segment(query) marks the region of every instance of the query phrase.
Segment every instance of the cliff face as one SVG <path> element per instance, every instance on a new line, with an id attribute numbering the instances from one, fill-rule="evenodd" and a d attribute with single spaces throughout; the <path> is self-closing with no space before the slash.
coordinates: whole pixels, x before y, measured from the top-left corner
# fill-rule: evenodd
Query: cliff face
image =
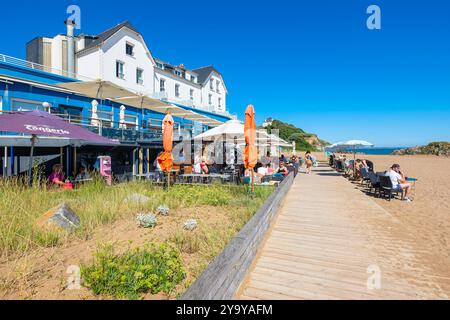
<path id="1" fill-rule="evenodd" d="M 285 123 L 281 121 L 277 120 L 273 120 L 271 125 L 270 125 L 265 128 L 270 134 L 274 130 L 279 130 L 279 137 L 289 142 L 296 141 L 296 149 L 300 151 L 316 151 L 321 149 L 327 145 L 329 145 L 329 143 L 323 140 L 319 139 L 317 135 L 310 133 L 306 133 L 303 129 L 295 127 L 294 125 Z"/>
<path id="2" fill-rule="evenodd" d="M 419 146 L 411 148 L 404 149 L 394 152 L 395 155 L 427 155 L 446 156 L 450 156 L 450 142 L 433 142 L 425 146 Z"/>

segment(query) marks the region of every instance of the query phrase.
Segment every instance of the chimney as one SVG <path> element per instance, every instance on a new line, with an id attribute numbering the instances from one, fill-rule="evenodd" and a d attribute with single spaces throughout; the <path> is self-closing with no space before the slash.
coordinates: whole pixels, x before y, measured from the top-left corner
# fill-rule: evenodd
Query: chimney
<path id="1" fill-rule="evenodd" d="M 69 77 L 74 77 L 75 71 L 75 58 L 74 37 L 74 30 L 75 24 L 73 20 L 67 19 L 65 23 L 67 27 L 67 57 L 68 61 L 67 66 L 68 66 L 67 70 L 69 74 Z"/>

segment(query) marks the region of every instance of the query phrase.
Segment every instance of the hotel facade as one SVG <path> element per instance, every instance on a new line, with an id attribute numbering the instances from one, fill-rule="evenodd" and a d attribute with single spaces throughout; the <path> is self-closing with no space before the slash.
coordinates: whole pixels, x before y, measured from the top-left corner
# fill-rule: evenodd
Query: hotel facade
<path id="1" fill-rule="evenodd" d="M 26 61 L 0 54 L 0 112 L 12 112 L 39 109 L 58 115 L 70 122 L 75 123 L 103 136 L 117 140 L 121 143 L 119 147 L 84 146 L 76 148 L 72 146 L 62 146 L 55 140 L 41 139 L 37 153 L 42 155 L 41 162 L 49 164 L 59 161 L 65 166 L 66 173 L 73 173 L 80 164 L 90 166 L 97 155 L 112 155 L 114 173 L 132 175 L 149 173 L 162 144 L 161 122 L 167 111 L 173 114 L 175 122 L 174 141 L 192 137 L 236 117 L 229 113 L 226 105 L 227 89 L 221 73 L 213 65 L 190 70 L 182 64 L 173 65 L 153 56 L 141 34 L 128 22 L 124 22 L 97 35 L 74 35 L 74 24 L 70 21 L 66 21 L 67 32 L 53 37 L 37 37 L 26 44 Z M 10 133 L 0 133 L 0 140 L 2 168 L 2 176 L 21 174 L 27 167 L 29 138 Z M 141 96 L 143 104 L 104 95 L 101 86 L 132 93 L 135 102 Z M 81 91 L 77 88 L 99 85 L 99 90 Z"/>

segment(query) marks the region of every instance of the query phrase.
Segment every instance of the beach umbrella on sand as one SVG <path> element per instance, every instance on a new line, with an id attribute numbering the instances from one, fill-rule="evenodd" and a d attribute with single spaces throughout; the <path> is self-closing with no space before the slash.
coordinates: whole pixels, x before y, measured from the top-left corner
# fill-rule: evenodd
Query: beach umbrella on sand
<path id="1" fill-rule="evenodd" d="M 173 166 L 173 161 L 174 159 L 172 154 L 173 142 L 173 129 L 174 121 L 171 115 L 167 114 L 163 120 L 162 131 L 163 129 L 163 143 L 164 151 L 158 158 L 158 162 L 160 166 L 162 171 L 168 173 L 168 187 L 170 182 L 170 172 Z"/>
<path id="2" fill-rule="evenodd" d="M 357 148 L 366 147 L 372 147 L 375 145 L 371 143 L 363 140 L 349 140 L 349 141 L 342 143 L 339 147 L 343 146 L 341 147 L 351 148 L 353 151 L 354 161 L 353 168 L 353 172 L 355 175 L 355 168 L 356 152 Z"/>
<path id="3" fill-rule="evenodd" d="M 327 149 L 331 149 L 329 150 L 334 149 L 335 149 L 343 145 L 345 143 L 341 142 L 338 142 L 333 144 L 329 146 L 324 147 Z"/>
<path id="4" fill-rule="evenodd" d="M 29 183 L 31 186 L 31 174 L 33 162 L 34 147 L 38 136 L 47 136 L 68 139 L 73 144 L 81 144 L 118 145 L 119 142 L 105 138 L 76 125 L 68 123 L 59 117 L 39 110 L 0 114 L 0 131 L 5 132 L 13 132 L 31 135 L 30 143 L 31 149 L 30 153 L 29 176 Z"/>
<path id="5" fill-rule="evenodd" d="M 251 169 L 252 175 L 251 179 L 252 187 L 252 192 L 254 192 L 254 172 L 253 168 L 256 166 L 258 157 L 256 145 L 255 146 L 256 138 L 256 128 L 254 107 L 250 104 L 245 111 L 245 120 L 244 129 L 245 141 L 246 145 L 244 153 L 244 164 L 246 169 Z"/>

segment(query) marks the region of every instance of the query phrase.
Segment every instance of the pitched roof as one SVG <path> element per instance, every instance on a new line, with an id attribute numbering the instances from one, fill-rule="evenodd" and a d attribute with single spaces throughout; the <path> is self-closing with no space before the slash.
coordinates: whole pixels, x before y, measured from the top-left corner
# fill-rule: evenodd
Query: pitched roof
<path id="1" fill-rule="evenodd" d="M 131 24 L 129 21 L 124 21 L 116 26 L 109 29 L 97 35 L 95 40 L 89 43 L 81 50 L 78 53 L 86 51 L 101 44 L 112 36 L 124 27 L 126 27 L 132 30 L 137 33 L 139 33 Z"/>
<path id="2" fill-rule="evenodd" d="M 198 74 L 198 83 L 204 85 L 206 81 L 209 77 L 212 72 L 216 72 L 217 74 L 222 75 L 214 68 L 215 67 L 211 65 L 209 66 L 208 66 L 196 69 L 193 69 L 194 72 Z"/>

